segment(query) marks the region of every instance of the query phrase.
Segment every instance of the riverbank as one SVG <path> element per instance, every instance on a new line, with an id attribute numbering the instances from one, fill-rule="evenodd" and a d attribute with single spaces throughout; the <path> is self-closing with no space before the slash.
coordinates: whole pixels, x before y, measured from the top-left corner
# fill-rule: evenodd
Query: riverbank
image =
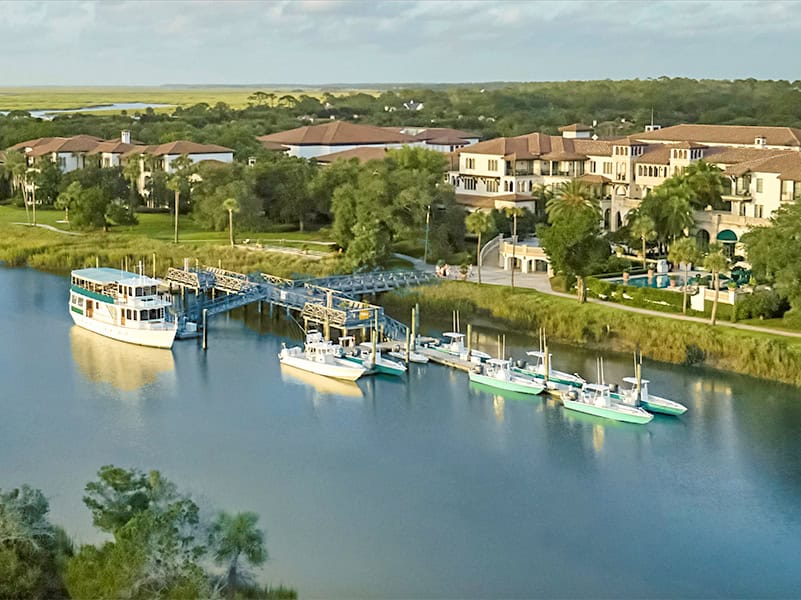
<path id="1" fill-rule="evenodd" d="M 461 282 L 447 282 L 440 285 L 397 291 L 384 297 L 383 303 L 388 309 L 407 312 L 415 303 L 419 303 L 424 314 L 448 317 L 453 310 L 459 310 L 463 324 L 472 319 L 490 318 L 515 331 L 535 335 L 541 327 L 554 340 L 585 347 L 604 348 L 627 353 L 639 348 L 647 358 L 675 364 L 702 365 L 770 380 L 801 386 L 801 339 L 780 337 L 769 333 L 757 333 L 622 311 L 597 304 L 578 304 L 577 300 L 542 294 L 533 290 L 523 290 Z"/>
<path id="2" fill-rule="evenodd" d="M 125 232 L 93 232 L 78 236 L 66 236 L 61 233 L 23 225 L 0 223 L 0 260 L 9 266 L 26 266 L 50 272 L 65 274 L 74 269 L 98 264 L 108 266 L 127 265 L 132 271 L 141 260 L 147 272 L 151 272 L 155 255 L 157 274 L 163 274 L 169 266 L 182 266 L 185 258 L 198 263 L 247 273 L 261 271 L 284 277 L 300 274 L 311 276 L 323 276 L 337 273 L 340 267 L 339 258 L 333 254 L 328 258 L 315 257 L 314 261 L 303 256 L 252 250 L 222 244 L 204 243 L 197 241 L 175 244 Z"/>

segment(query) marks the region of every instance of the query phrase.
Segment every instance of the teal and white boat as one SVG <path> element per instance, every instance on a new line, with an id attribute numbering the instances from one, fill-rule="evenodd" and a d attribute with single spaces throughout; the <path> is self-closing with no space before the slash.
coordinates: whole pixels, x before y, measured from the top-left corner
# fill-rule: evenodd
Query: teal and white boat
<path id="1" fill-rule="evenodd" d="M 613 400 L 609 385 L 604 384 L 588 383 L 579 390 L 572 390 L 562 393 L 563 406 L 567 409 L 617 421 L 636 424 L 647 424 L 653 419 L 653 415 L 640 407 L 632 406 Z"/>
<path id="2" fill-rule="evenodd" d="M 354 346 L 354 338 L 350 336 L 344 336 L 339 339 L 340 344 L 343 348 L 343 357 L 347 360 L 365 367 L 369 372 L 397 376 L 401 376 L 405 374 L 407 370 L 403 363 L 384 357 L 377 349 L 373 356 L 372 344 L 364 343 Z"/>
<path id="3" fill-rule="evenodd" d="M 447 332 L 443 334 L 443 340 L 440 342 L 428 347 L 435 351 L 458 357 L 463 360 L 467 360 L 468 350 L 465 344 L 465 334 L 457 332 Z M 478 363 L 490 359 L 490 355 L 481 351 L 470 349 L 470 361 Z"/>
<path id="4" fill-rule="evenodd" d="M 487 360 L 484 364 L 475 366 L 469 373 L 470 382 L 478 383 L 498 389 L 513 392 L 536 395 L 542 393 L 545 388 L 543 384 L 530 377 L 515 375 L 511 368 L 511 361 L 495 358 Z"/>
<path id="5" fill-rule="evenodd" d="M 633 406 L 640 406 L 649 411 L 667 415 L 676 416 L 682 415 L 687 411 L 687 407 L 677 402 L 658 396 L 650 394 L 648 389 L 649 381 L 645 379 L 639 379 L 635 377 L 625 377 L 621 380 L 627 385 L 623 387 L 616 393 L 612 393 L 612 398 Z"/>
<path id="6" fill-rule="evenodd" d="M 552 363 L 552 354 L 548 353 L 546 346 L 546 351 L 530 351 L 526 353 L 529 358 L 527 362 L 524 366 L 513 366 L 512 371 L 520 375 L 530 377 L 543 383 L 549 391 L 565 392 L 574 389 L 580 389 L 587 381 L 577 374 L 572 374 L 556 370 L 551 367 Z"/>

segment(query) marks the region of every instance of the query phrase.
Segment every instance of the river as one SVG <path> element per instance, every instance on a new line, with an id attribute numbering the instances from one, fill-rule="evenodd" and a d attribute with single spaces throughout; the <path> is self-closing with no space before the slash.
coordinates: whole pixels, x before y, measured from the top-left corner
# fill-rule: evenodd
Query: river
<path id="1" fill-rule="evenodd" d="M 133 102 L 127 103 L 116 103 L 67 109 L 44 109 L 27 111 L 31 117 L 38 118 L 45 120 L 51 120 L 58 115 L 89 112 L 119 112 L 124 110 L 130 113 L 143 112 L 148 108 L 161 108 L 175 106 L 170 104 Z M 10 111 L 6 110 L 1 110 L 0 114 L 7 115 Z"/>
<path id="2" fill-rule="evenodd" d="M 0 415 L 0 488 L 30 483 L 50 497 L 53 521 L 64 525 L 79 543 L 99 540 L 81 500 L 83 487 L 104 463 L 159 470 L 207 507 L 256 511 L 261 517 L 271 557 L 265 571 L 268 580 L 297 587 L 302 597 L 382 598 L 561 597 L 797 597 L 801 588 L 801 394 L 797 389 L 730 374 L 650 363 L 644 366 L 653 390 L 688 404 L 689 412 L 681 418 L 658 417 L 648 426 L 623 425 L 570 413 L 551 399 L 509 400 L 470 387 L 465 374 L 434 365 L 413 366 L 407 381 L 376 378 L 349 385 L 283 372 L 276 357 L 282 341 L 296 340 L 286 322 L 264 323 L 256 311 L 213 320 L 207 353 L 194 341 L 178 342 L 172 352 L 127 346 L 74 328 L 66 310 L 67 278 L 24 269 L 0 269 Z M 590 373 L 596 354 L 554 344 L 556 368 Z M 610 355 L 606 362 L 607 379 L 628 375 L 630 357 Z M 533 341 L 509 336 L 506 349 L 518 355 Z M 484 330 L 485 350 L 493 351 L 495 332 Z"/>

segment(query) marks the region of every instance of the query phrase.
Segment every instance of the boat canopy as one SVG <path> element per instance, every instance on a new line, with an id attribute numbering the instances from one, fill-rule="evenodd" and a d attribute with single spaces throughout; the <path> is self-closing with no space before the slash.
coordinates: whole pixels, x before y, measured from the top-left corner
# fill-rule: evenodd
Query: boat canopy
<path id="1" fill-rule="evenodd" d="M 598 392 L 604 392 L 609 390 L 609 386 L 605 384 L 589 383 L 584 386 L 587 390 Z"/>
<path id="2" fill-rule="evenodd" d="M 138 274 L 129 272 L 123 270 L 103 267 L 93 268 L 79 269 L 72 271 L 72 276 L 78 278 L 94 283 L 103 285 L 133 279 L 138 281 L 142 278 Z M 157 285 L 159 281 L 153 280 Z"/>
<path id="3" fill-rule="evenodd" d="M 461 339 L 465 337 L 465 334 L 460 333 L 456 332 L 447 332 L 443 334 L 444 337 L 454 339 Z"/>
<path id="4" fill-rule="evenodd" d="M 508 360 L 494 358 L 490 358 L 492 359 L 486 360 L 487 364 L 491 364 L 491 365 L 504 367 L 510 364 L 510 361 Z"/>
<path id="5" fill-rule="evenodd" d="M 623 377 L 622 381 L 629 384 L 636 385 L 638 380 L 634 377 L 629 377 L 631 376 L 627 377 Z M 650 380 L 642 379 L 640 380 L 641 384 L 648 384 Z"/>

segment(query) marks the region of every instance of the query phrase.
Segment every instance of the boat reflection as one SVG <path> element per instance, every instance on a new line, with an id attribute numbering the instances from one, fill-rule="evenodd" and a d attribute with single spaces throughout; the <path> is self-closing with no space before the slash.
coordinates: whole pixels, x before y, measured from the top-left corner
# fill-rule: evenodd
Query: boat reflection
<path id="1" fill-rule="evenodd" d="M 333 396 L 357 399 L 363 399 L 364 393 L 362 389 L 354 382 L 338 380 L 308 372 L 286 364 L 280 364 L 283 383 L 302 384 L 312 387 L 320 396 Z"/>
<path id="2" fill-rule="evenodd" d="M 74 325 L 70 331 L 71 350 L 75 364 L 87 379 L 96 383 L 106 383 L 121 391 L 133 391 L 155 382 L 161 374 L 174 371 L 174 357 L 170 350 L 143 347 L 111 339 L 94 333 Z"/>

